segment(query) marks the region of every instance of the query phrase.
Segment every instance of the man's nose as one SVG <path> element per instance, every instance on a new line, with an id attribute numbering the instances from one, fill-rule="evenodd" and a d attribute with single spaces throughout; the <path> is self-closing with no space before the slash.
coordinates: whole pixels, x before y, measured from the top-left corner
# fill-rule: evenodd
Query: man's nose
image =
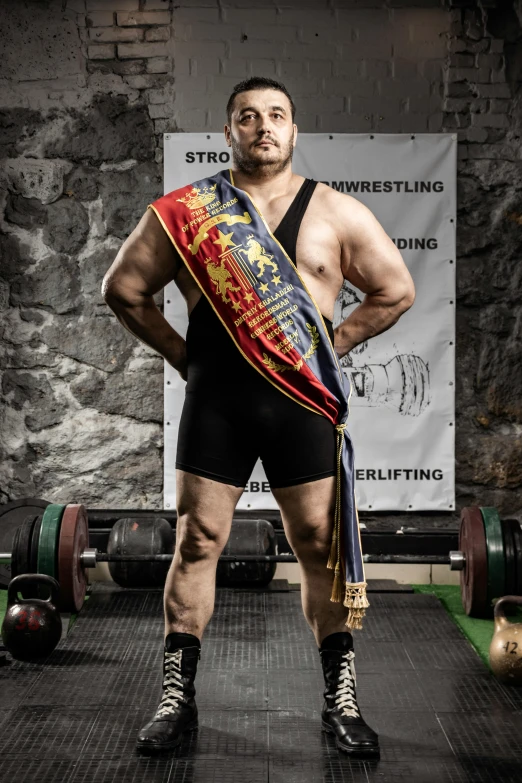
<path id="1" fill-rule="evenodd" d="M 261 135 L 268 133 L 269 129 L 269 126 L 268 117 L 263 117 L 261 114 L 258 123 L 257 132 Z"/>

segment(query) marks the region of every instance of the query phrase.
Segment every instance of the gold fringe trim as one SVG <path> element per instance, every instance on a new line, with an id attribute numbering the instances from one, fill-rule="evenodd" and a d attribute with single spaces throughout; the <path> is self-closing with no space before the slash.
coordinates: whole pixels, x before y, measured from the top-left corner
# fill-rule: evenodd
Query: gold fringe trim
<path id="1" fill-rule="evenodd" d="M 349 607 L 349 612 L 347 620 L 345 624 L 349 629 L 362 630 L 362 620 L 366 613 L 366 610 L 370 605 L 366 595 L 366 588 L 367 582 L 361 583 L 346 583 L 345 595 L 343 605 Z"/>
<path id="2" fill-rule="evenodd" d="M 345 583 L 344 566 L 341 560 L 341 459 L 344 431 L 347 423 L 336 425 L 337 435 L 337 463 L 336 486 L 336 501 L 334 519 L 334 527 L 329 557 L 327 567 L 334 570 L 334 577 L 330 601 L 341 603 L 349 608 L 348 618 L 345 624 L 350 630 L 362 630 L 362 620 L 365 615 L 365 610 L 370 606 L 366 594 L 367 582 L 357 583 Z M 342 585 L 344 581 L 345 587 L 345 595 L 343 600 Z"/>

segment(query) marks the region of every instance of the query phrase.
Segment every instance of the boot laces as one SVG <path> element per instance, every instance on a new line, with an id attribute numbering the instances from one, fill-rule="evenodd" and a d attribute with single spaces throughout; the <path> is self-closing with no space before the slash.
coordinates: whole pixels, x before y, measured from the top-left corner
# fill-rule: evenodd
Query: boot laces
<path id="1" fill-rule="evenodd" d="M 356 678 L 354 662 L 355 653 L 352 649 L 343 653 L 341 659 L 339 676 L 338 680 L 339 686 L 337 690 L 336 702 L 343 715 L 351 717 L 361 717 L 356 700 L 355 692 Z"/>
<path id="2" fill-rule="evenodd" d="M 163 683 L 164 692 L 155 717 L 159 717 L 173 713 L 184 696 L 182 679 L 181 674 L 181 662 L 183 649 L 179 649 L 172 653 L 165 652 L 165 673 Z"/>

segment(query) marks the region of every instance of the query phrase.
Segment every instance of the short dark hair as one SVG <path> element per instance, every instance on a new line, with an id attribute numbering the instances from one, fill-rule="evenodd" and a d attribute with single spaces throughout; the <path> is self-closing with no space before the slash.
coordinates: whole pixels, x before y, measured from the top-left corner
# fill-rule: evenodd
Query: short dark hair
<path id="1" fill-rule="evenodd" d="M 286 87 L 281 83 L 273 79 L 265 77 L 259 77 L 253 76 L 235 85 L 226 106 L 227 119 L 229 124 L 231 123 L 231 116 L 234 105 L 235 98 L 239 93 L 251 90 L 262 89 L 273 89 L 278 90 L 284 93 L 288 99 L 291 105 L 292 115 L 292 123 L 295 119 L 296 107 Z"/>

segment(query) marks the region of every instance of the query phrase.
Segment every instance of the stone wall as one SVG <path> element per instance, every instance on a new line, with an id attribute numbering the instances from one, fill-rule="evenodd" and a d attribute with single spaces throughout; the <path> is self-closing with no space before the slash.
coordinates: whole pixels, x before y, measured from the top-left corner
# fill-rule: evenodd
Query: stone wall
<path id="1" fill-rule="evenodd" d="M 0 230 L 1 387 L 0 503 L 20 496 L 39 496 L 55 502 L 82 502 L 88 507 L 162 507 L 163 463 L 163 359 L 125 330 L 101 299 L 101 281 L 122 243 L 150 203 L 162 193 L 163 132 L 223 131 L 225 104 L 234 84 L 251 74 L 272 76 L 285 82 L 298 107 L 296 122 L 302 132 L 457 132 L 459 143 L 458 192 L 456 452 L 458 508 L 471 503 L 498 506 L 502 514 L 522 516 L 522 373 L 521 156 L 522 2 L 444 3 L 429 1 L 268 0 L 224 2 L 211 0 L 93 0 L 4 0 L 0 7 L 0 114 L 1 173 Z"/>

